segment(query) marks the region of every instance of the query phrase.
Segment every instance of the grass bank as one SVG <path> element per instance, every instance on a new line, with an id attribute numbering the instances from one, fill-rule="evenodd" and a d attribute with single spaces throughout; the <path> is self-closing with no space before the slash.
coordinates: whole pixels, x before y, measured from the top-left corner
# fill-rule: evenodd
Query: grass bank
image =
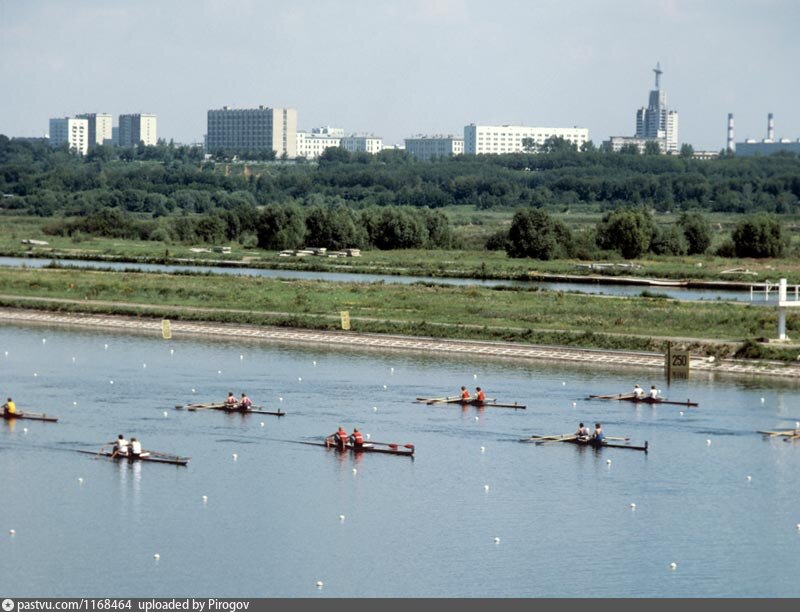
<path id="1" fill-rule="evenodd" d="M 339 311 L 348 311 L 355 331 L 426 336 L 634 350 L 663 350 L 670 338 L 698 353 L 727 357 L 744 341 L 775 336 L 777 325 L 774 309 L 724 303 L 690 303 L 658 298 L 616 298 L 556 292 L 527 291 L 420 284 L 411 285 L 340 283 L 192 274 L 117 273 L 68 269 L 0 269 L 0 305 L 80 312 L 131 314 L 182 319 L 326 329 L 339 329 Z M 795 360 L 798 350 L 750 343 L 748 351 L 760 350 L 760 358 Z M 800 315 L 791 315 L 788 322 L 789 331 L 800 329 Z"/>

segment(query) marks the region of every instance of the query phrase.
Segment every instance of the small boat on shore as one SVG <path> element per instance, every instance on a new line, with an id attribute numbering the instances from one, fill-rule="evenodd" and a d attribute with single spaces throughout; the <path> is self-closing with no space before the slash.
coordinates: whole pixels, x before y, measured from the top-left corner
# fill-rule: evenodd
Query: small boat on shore
<path id="1" fill-rule="evenodd" d="M 528 406 L 518 403 L 499 403 L 496 399 L 488 398 L 482 401 L 475 399 L 466 400 L 459 397 L 431 398 L 425 398 L 417 397 L 414 403 L 423 403 L 427 405 L 450 404 L 455 404 L 463 406 L 490 407 L 520 409 L 526 409 Z"/>
<path id="2" fill-rule="evenodd" d="M 263 410 L 263 406 L 254 406 L 249 408 L 245 408 L 237 405 L 232 407 L 224 403 L 197 403 L 199 404 L 175 405 L 176 410 L 185 408 L 189 411 L 208 410 L 217 410 L 229 413 L 248 414 L 263 414 L 281 417 L 287 414 L 282 411 L 271 411 Z"/>
<path id="3" fill-rule="evenodd" d="M 115 454 L 110 451 L 102 451 L 98 452 L 89 450 L 78 450 L 79 453 L 93 455 L 96 457 L 105 457 L 115 461 L 140 462 L 162 463 L 183 466 L 187 466 L 191 458 L 160 453 L 153 451 L 144 451 L 138 457 L 131 454 L 125 455 Z"/>
<path id="4" fill-rule="evenodd" d="M 375 453 L 414 457 L 415 448 L 413 444 L 408 444 L 402 445 L 394 443 L 366 442 L 362 445 L 358 447 L 348 443 L 345 448 L 338 447 L 334 444 L 325 442 L 299 441 L 292 441 L 296 443 L 324 447 L 341 452 L 366 453 Z"/>
<path id="5" fill-rule="evenodd" d="M 615 441 L 616 440 L 628 441 L 628 438 L 618 438 L 608 437 L 601 442 L 597 442 L 593 439 L 573 434 L 550 435 L 552 436 L 533 435 L 519 440 L 522 442 L 533 442 L 539 444 L 554 442 L 562 442 L 582 446 L 589 446 L 597 449 L 606 448 L 617 448 L 641 451 L 647 453 L 650 446 L 646 440 L 644 445 L 623 444 Z"/>
<path id="6" fill-rule="evenodd" d="M 612 400 L 627 401 L 635 403 L 654 404 L 676 405 L 680 406 L 695 407 L 699 406 L 699 403 L 688 400 L 684 401 L 679 401 L 669 400 L 665 398 L 654 398 L 648 397 L 638 398 L 632 394 L 618 394 L 614 395 L 589 395 L 587 399 L 595 399 Z"/>
<path id="7" fill-rule="evenodd" d="M 57 422 L 58 418 L 54 416 L 41 413 L 22 412 L 18 412 L 11 414 L 2 413 L 2 417 L 6 420 L 35 420 L 47 422 Z"/>

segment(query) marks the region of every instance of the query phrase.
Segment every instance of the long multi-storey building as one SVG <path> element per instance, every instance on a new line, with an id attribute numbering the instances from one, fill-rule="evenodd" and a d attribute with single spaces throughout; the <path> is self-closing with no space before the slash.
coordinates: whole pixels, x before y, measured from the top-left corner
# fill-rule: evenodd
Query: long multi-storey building
<path id="1" fill-rule="evenodd" d="M 298 131 L 296 138 L 296 156 L 299 158 L 312 159 L 317 159 L 326 149 L 340 147 L 345 131 L 341 128 L 325 127 L 313 128 L 311 132 Z"/>
<path id="2" fill-rule="evenodd" d="M 262 106 L 256 109 L 233 109 L 225 106 L 221 109 L 209 110 L 207 116 L 207 129 L 206 146 L 208 151 L 275 151 L 276 157 L 296 158 L 297 154 L 297 110 L 290 108 L 269 108 Z"/>
<path id="3" fill-rule="evenodd" d="M 579 149 L 589 140 L 589 131 L 585 128 L 534 127 L 505 125 L 495 126 L 470 124 L 464 127 L 464 154 L 497 154 L 518 153 L 526 151 L 525 144 L 544 145 L 548 139 L 555 137 L 562 138 L 574 145 Z"/>
<path id="4" fill-rule="evenodd" d="M 464 154 L 464 139 L 449 135 L 445 136 L 441 135 L 428 136 L 421 135 L 405 139 L 405 149 L 410 155 L 416 159 L 426 161 L 436 157 L 443 157 Z"/>
<path id="5" fill-rule="evenodd" d="M 95 145 L 112 144 L 113 119 L 111 114 L 101 113 L 87 113 L 78 115 L 77 118 L 88 120 L 88 142 L 90 147 Z"/>
<path id="6" fill-rule="evenodd" d="M 128 114 L 119 116 L 119 128 L 118 145 L 122 147 L 132 147 L 142 143 L 146 146 L 155 146 L 157 143 L 157 118 L 155 114 Z"/>
<path id="7" fill-rule="evenodd" d="M 66 118 L 51 118 L 49 121 L 49 140 L 51 147 L 56 148 L 68 143 L 69 149 L 78 153 L 84 155 L 88 152 L 89 142 L 88 133 L 89 131 L 88 120 L 80 118 Z"/>
<path id="8" fill-rule="evenodd" d="M 340 144 L 341 148 L 350 152 L 360 152 L 372 154 L 378 154 L 383 148 L 383 142 L 381 137 L 377 137 L 373 135 L 356 135 L 352 135 L 343 137 Z"/>

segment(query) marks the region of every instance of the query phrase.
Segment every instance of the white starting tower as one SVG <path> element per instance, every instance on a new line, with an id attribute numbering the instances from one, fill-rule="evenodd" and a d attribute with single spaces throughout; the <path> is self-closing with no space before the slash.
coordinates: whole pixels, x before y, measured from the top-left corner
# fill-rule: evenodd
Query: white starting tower
<path id="1" fill-rule="evenodd" d="M 789 287 L 785 278 L 779 280 L 777 285 L 767 282 L 763 285 L 764 299 L 767 302 L 777 289 L 778 331 L 778 340 L 786 341 L 788 338 L 786 334 L 786 309 L 800 307 L 800 285 L 791 286 L 792 292 L 789 292 Z M 763 288 L 759 286 L 751 286 L 751 301 L 753 301 L 754 290 L 759 291 Z"/>

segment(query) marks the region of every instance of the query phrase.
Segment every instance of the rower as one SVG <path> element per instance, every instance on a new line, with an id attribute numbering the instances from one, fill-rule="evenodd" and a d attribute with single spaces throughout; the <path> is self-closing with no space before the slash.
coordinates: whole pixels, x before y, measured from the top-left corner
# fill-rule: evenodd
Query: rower
<path id="1" fill-rule="evenodd" d="M 592 443 L 603 443 L 605 440 L 605 435 L 603 431 L 600 423 L 595 423 L 595 429 L 591 437 Z"/>
<path id="2" fill-rule="evenodd" d="M 130 455 L 132 459 L 137 459 L 149 456 L 150 452 L 143 452 L 141 444 L 136 437 L 132 437 L 130 443 Z"/>
<path id="3" fill-rule="evenodd" d="M 588 439 L 590 435 L 588 429 L 583 422 L 581 422 L 577 431 L 575 435 L 582 439 Z"/>
<path id="4" fill-rule="evenodd" d="M 11 397 L 7 397 L 7 402 L 3 406 L 4 416 L 9 416 L 16 415 L 17 413 L 16 407 L 15 403 Z"/>
<path id="5" fill-rule="evenodd" d="M 112 453 L 112 457 L 117 455 L 126 456 L 128 455 L 129 443 L 125 438 L 123 434 L 119 434 L 118 438 L 114 444 L 114 448 Z"/>
<path id="6" fill-rule="evenodd" d="M 643 399 L 645 396 L 645 392 L 639 384 L 635 384 L 633 391 L 635 399 Z"/>
<path id="7" fill-rule="evenodd" d="M 332 442 L 337 448 L 342 449 L 346 448 L 346 444 L 348 439 L 348 435 L 345 429 L 340 425 L 337 431 L 326 438 L 326 446 Z"/>
<path id="8" fill-rule="evenodd" d="M 471 397 L 469 392 L 465 386 L 461 387 L 460 399 L 463 400 L 468 401 L 472 398 Z"/>
<path id="9" fill-rule="evenodd" d="M 481 388 L 482 387 L 476 387 L 476 393 L 475 400 L 479 402 L 484 402 L 486 398 L 485 393 Z"/>
<path id="10" fill-rule="evenodd" d="M 244 393 L 242 393 L 241 398 L 238 403 L 239 408 L 246 410 L 250 410 L 252 406 L 252 402 L 248 396 Z"/>
<path id="11" fill-rule="evenodd" d="M 350 435 L 349 440 L 352 444 L 354 448 L 363 448 L 363 437 L 361 433 L 358 428 L 354 428 L 353 433 Z"/>
<path id="12" fill-rule="evenodd" d="M 232 392 L 229 392 L 227 399 L 225 400 L 225 404 L 226 408 L 233 409 L 231 408 L 236 408 L 238 404 L 238 401 Z"/>
<path id="13" fill-rule="evenodd" d="M 655 385 L 652 385 L 650 389 L 649 395 L 650 399 L 659 399 L 659 392 Z"/>

